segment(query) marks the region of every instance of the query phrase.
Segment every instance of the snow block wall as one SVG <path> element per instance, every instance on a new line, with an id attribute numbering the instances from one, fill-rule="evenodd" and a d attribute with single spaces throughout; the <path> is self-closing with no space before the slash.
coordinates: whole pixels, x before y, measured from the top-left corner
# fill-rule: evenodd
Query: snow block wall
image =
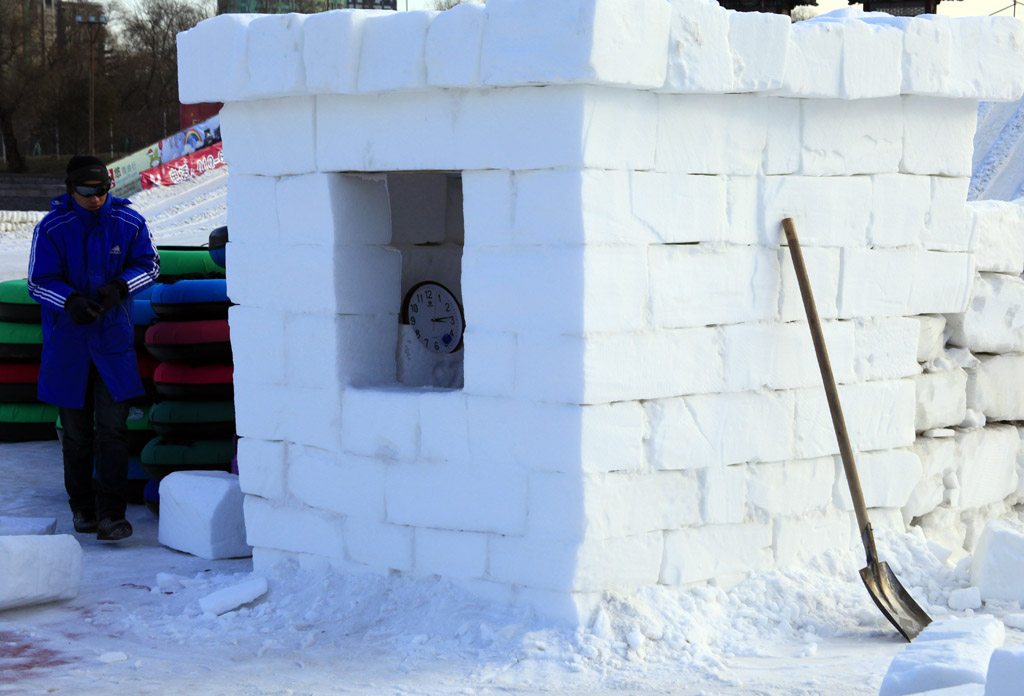
<path id="1" fill-rule="evenodd" d="M 703 0 L 493 0 L 440 13 L 337 11 L 314 15 L 222 15 L 178 36 L 181 101 L 220 101 L 229 188 L 232 320 L 240 475 L 256 570 L 289 559 L 350 570 L 437 575 L 489 597 L 518 601 L 554 618 L 583 621 L 605 591 L 632 592 L 643 586 L 735 582 L 752 570 L 798 565 L 822 550 L 857 543 L 856 526 L 780 220 L 794 217 L 803 245 L 874 525 L 894 527 L 1016 500 L 1020 438 L 1013 425 L 959 432 L 952 438 L 918 437 L 965 421 L 966 376 L 955 369 L 921 371 L 943 356 L 943 317 L 963 314 L 976 295 L 977 235 L 966 201 L 978 101 L 1017 99 L 1024 90 L 1024 29 L 1013 19 L 896 18 L 845 12 L 791 25 L 785 16 L 734 13 Z M 456 286 L 466 317 L 461 386 L 414 386 L 399 380 L 400 304 L 411 282 L 439 277 Z M 397 235 L 398 220 L 423 219 L 421 237 Z M 413 196 L 402 196 L 413 173 L 424 178 Z"/>

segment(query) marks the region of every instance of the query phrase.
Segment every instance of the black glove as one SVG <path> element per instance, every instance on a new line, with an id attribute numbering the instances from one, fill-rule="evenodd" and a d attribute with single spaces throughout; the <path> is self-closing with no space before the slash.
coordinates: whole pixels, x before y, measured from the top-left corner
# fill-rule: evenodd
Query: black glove
<path id="1" fill-rule="evenodd" d="M 118 305 L 121 301 L 128 294 L 127 283 L 123 280 L 118 278 L 110 283 L 99 288 L 97 292 L 99 303 L 103 311 L 107 311 Z"/>
<path id="2" fill-rule="evenodd" d="M 80 325 L 87 325 L 93 323 L 102 311 L 102 307 L 97 303 L 77 293 L 72 293 L 67 299 L 65 303 L 65 310 L 69 315 L 73 323 Z"/>

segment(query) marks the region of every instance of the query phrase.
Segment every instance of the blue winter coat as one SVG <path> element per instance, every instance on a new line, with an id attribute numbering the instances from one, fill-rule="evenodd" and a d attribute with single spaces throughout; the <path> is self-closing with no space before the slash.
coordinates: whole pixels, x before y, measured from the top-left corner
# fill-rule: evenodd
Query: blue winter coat
<path id="1" fill-rule="evenodd" d="M 143 395 L 134 347 L 133 295 L 155 282 L 159 274 L 159 256 L 144 218 L 129 206 L 130 201 L 109 195 L 99 211 L 87 211 L 76 204 L 68 193 L 51 200 L 51 211 L 35 227 L 28 270 L 28 291 L 42 306 L 43 347 L 38 384 L 38 397 L 42 401 L 64 407 L 80 408 L 84 406 L 89 366 L 92 361 L 116 402 Z M 91 325 L 75 325 L 63 307 L 73 291 L 96 301 L 98 289 L 120 277 L 127 285 L 129 293 L 117 307 L 105 312 Z"/>

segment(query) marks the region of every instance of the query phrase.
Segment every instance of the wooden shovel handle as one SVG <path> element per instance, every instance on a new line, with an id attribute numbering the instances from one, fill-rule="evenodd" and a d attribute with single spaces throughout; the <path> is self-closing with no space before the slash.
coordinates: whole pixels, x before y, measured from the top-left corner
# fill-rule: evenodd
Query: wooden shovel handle
<path id="1" fill-rule="evenodd" d="M 786 218 L 782 222 L 791 254 L 823 384 L 825 389 L 831 416 L 858 524 L 870 562 L 875 560 L 874 546 L 864 498 L 855 463 L 854 456 L 842 411 L 837 388 L 828 356 L 819 318 L 816 308 L 795 227 L 792 218 Z"/>

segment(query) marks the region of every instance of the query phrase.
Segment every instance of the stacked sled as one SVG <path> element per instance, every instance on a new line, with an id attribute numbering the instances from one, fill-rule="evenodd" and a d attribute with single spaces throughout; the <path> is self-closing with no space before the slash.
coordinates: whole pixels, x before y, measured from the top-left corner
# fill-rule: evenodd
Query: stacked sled
<path id="1" fill-rule="evenodd" d="M 56 439 L 57 407 L 39 402 L 37 398 L 37 386 L 42 345 L 41 307 L 27 292 L 27 280 L 22 279 L 0 282 L 0 442 L 13 442 Z"/>
<path id="2" fill-rule="evenodd" d="M 154 481 L 147 492 L 147 504 L 157 502 L 159 481 L 172 472 L 188 470 L 231 470 L 234 453 L 234 416 L 231 351 L 227 318 L 229 303 L 222 267 L 218 266 L 207 248 L 161 248 L 162 281 L 153 288 L 148 300 L 156 320 L 145 329 L 144 346 L 149 355 L 158 362 L 153 371 L 155 402 L 149 410 L 149 422 L 156 436 L 145 445 L 141 455 L 142 467 Z M 180 258 L 188 263 L 178 268 L 164 260 Z M 189 265 L 196 260 L 202 264 L 198 270 Z"/>

